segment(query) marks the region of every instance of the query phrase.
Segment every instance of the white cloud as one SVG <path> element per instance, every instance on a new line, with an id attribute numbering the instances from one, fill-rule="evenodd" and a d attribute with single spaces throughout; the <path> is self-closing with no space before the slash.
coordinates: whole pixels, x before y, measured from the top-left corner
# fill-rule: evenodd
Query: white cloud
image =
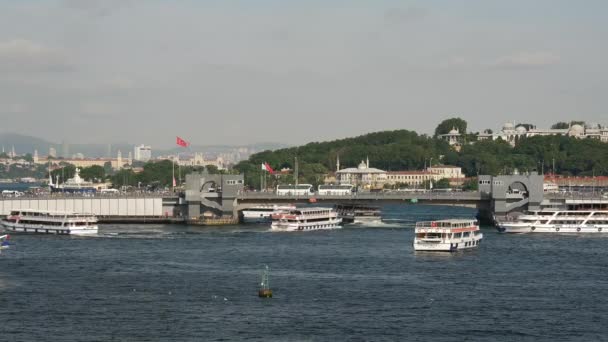
<path id="1" fill-rule="evenodd" d="M 489 65 L 494 68 L 505 69 L 526 69 L 541 68 L 557 64 L 560 62 L 560 57 L 557 55 L 550 52 L 536 51 L 538 52 L 521 52 L 511 55 L 500 57 Z"/>
<path id="2" fill-rule="evenodd" d="M 53 49 L 29 40 L 19 39 L 4 41 L 0 41 L 0 70 L 17 72 L 22 71 L 39 71 L 60 72 L 72 70 L 73 66 L 68 61 L 66 55 L 58 49 Z"/>

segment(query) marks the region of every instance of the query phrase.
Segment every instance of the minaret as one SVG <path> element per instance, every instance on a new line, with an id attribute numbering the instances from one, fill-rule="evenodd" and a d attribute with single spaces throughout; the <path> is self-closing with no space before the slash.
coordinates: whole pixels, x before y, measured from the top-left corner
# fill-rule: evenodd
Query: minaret
<path id="1" fill-rule="evenodd" d="M 127 163 L 130 165 L 132 165 L 133 156 L 131 151 L 130 153 L 129 151 Z"/>
<path id="2" fill-rule="evenodd" d="M 33 161 L 36 164 L 38 164 L 39 160 L 38 151 L 36 150 L 34 150 Z"/>
<path id="3" fill-rule="evenodd" d="M 367 155 L 366 163 L 366 167 L 369 168 L 369 158 Z"/>
<path id="4" fill-rule="evenodd" d="M 12 155 L 10 156 L 14 158 L 16 155 L 15 149 L 13 144 L 12 148 L 11 154 Z"/>
<path id="5" fill-rule="evenodd" d="M 336 171 L 339 171 L 340 169 L 340 164 L 339 153 L 337 156 L 336 169 Z"/>
<path id="6" fill-rule="evenodd" d="M 120 150 L 118 150 L 117 155 L 117 169 L 121 169 L 123 165 L 122 162 L 122 154 Z"/>

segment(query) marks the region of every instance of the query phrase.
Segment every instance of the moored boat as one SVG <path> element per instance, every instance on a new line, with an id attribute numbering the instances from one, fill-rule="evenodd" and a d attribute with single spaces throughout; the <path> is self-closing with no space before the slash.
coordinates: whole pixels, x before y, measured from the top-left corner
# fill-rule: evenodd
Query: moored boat
<path id="1" fill-rule="evenodd" d="M 272 219 L 271 230 L 276 231 L 300 231 L 319 230 L 340 228 L 341 220 L 333 209 L 321 207 L 312 207 L 308 208 L 304 208 L 296 209 L 285 212 L 272 215 Z"/>
<path id="2" fill-rule="evenodd" d="M 444 251 L 449 252 L 477 247 L 483 237 L 476 220 L 456 219 L 446 219 L 448 220 L 429 221 L 417 222 L 415 228 L 414 251 Z"/>
<path id="3" fill-rule="evenodd" d="M 258 205 L 260 206 L 255 206 L 242 211 L 243 216 L 242 217 L 244 223 L 261 223 L 270 222 L 272 214 L 277 214 L 283 212 L 296 209 L 296 205 Z"/>
<path id="4" fill-rule="evenodd" d="M 338 217 L 342 219 L 342 223 L 347 224 L 355 224 L 370 225 L 382 223 L 381 212 L 380 208 L 381 207 L 354 203 L 356 204 L 338 204 L 334 206 L 334 210 L 338 213 Z"/>
<path id="5" fill-rule="evenodd" d="M 496 225 L 499 232 L 510 233 L 604 233 L 608 232 L 608 210 L 542 210 L 522 214 L 514 218 L 496 221 Z"/>
<path id="6" fill-rule="evenodd" d="M 5 230 L 12 232 L 49 234 L 82 235 L 93 235 L 98 233 L 97 217 L 93 214 L 81 214 L 66 212 L 26 209 L 11 211 L 10 215 L 5 218 L 1 222 Z"/>
<path id="7" fill-rule="evenodd" d="M 80 177 L 80 169 L 76 168 L 74 177 L 69 179 L 63 184 L 58 184 L 58 181 L 54 185 L 50 176 L 49 177 L 49 186 L 51 192 L 76 193 L 95 193 L 97 190 L 94 184 L 91 182 L 86 181 Z"/>

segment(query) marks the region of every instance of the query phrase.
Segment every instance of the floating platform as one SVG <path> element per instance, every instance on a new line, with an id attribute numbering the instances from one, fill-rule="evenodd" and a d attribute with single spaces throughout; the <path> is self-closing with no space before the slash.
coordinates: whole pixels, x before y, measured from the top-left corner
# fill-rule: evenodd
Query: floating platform
<path id="1" fill-rule="evenodd" d="M 223 216 L 225 217 L 213 218 L 208 218 L 192 219 L 187 221 L 187 224 L 193 225 L 208 226 L 235 225 L 239 223 L 239 218 L 231 216 Z"/>

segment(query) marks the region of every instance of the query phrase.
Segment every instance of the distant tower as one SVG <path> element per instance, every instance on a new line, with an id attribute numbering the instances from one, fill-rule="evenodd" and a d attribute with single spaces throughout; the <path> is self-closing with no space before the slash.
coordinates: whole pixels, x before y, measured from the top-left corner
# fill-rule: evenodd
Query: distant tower
<path id="1" fill-rule="evenodd" d="M 69 143 L 68 144 L 65 140 L 63 141 L 62 142 L 62 157 L 67 158 L 69 158 L 70 157 L 69 152 L 70 152 Z"/>
<path id="2" fill-rule="evenodd" d="M 56 158 L 57 158 L 57 152 L 55 148 L 53 147 L 49 147 L 49 157 Z"/>
<path id="3" fill-rule="evenodd" d="M 122 154 L 120 150 L 118 150 L 117 155 L 117 169 L 123 168 L 122 167 Z"/>
<path id="4" fill-rule="evenodd" d="M 38 151 L 36 150 L 34 150 L 33 161 L 36 165 L 39 161 Z"/>
<path id="5" fill-rule="evenodd" d="M 15 148 L 13 144 L 11 152 L 11 157 L 13 157 L 13 159 L 16 155 Z"/>
<path id="6" fill-rule="evenodd" d="M 366 163 L 366 167 L 369 168 L 369 158 L 367 155 Z"/>
<path id="7" fill-rule="evenodd" d="M 336 167 L 336 171 L 339 171 L 340 169 L 340 164 L 339 153 L 337 156 Z"/>
<path id="8" fill-rule="evenodd" d="M 128 157 L 127 163 L 130 165 L 132 165 L 133 157 L 132 152 L 129 152 Z"/>

